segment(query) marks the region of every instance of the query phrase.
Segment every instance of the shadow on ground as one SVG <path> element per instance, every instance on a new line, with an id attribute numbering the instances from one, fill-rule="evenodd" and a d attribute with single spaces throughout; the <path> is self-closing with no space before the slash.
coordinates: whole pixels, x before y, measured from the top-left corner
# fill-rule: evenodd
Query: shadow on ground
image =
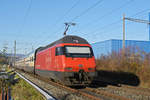
<path id="1" fill-rule="evenodd" d="M 96 77 L 95 78 L 95 79 L 93 83 L 94 84 L 104 87 L 103 86 L 111 85 L 115 85 L 119 86 L 121 84 L 134 86 L 138 86 L 140 84 L 140 80 L 139 80 L 138 76 L 134 75 L 136 74 L 125 72 L 116 72 L 112 71 L 114 72 L 110 71 L 97 71 L 98 76 Z"/>

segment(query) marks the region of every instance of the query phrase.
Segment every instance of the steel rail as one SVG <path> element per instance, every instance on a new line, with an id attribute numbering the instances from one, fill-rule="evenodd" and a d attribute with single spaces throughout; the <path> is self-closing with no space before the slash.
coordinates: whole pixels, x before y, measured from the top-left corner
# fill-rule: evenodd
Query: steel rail
<path id="1" fill-rule="evenodd" d="M 36 85 L 32 82 L 19 73 L 15 71 L 15 72 L 19 77 L 23 79 L 31 85 L 36 89 L 48 100 L 57 100 L 49 94 L 38 86 Z"/>

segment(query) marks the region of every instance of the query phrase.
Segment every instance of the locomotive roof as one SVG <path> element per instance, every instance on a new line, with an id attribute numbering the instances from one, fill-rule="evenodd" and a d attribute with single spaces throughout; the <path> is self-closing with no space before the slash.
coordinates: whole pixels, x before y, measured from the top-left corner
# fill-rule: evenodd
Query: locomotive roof
<path id="1" fill-rule="evenodd" d="M 36 50 L 38 51 L 36 52 L 41 51 L 45 49 L 48 48 L 57 44 L 64 43 L 72 43 L 85 44 L 89 44 L 86 40 L 82 38 L 77 36 L 67 35 L 62 38 L 54 42 L 53 42 L 50 44 L 44 47 L 40 47 Z"/>

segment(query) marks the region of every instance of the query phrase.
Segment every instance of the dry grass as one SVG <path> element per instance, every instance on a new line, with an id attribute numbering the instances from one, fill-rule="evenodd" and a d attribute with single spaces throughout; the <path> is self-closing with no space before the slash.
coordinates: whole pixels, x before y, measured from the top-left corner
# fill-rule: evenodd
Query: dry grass
<path id="1" fill-rule="evenodd" d="M 130 48 L 128 48 L 124 51 L 126 52 L 115 53 L 114 51 L 113 53 L 106 56 L 105 55 L 101 55 L 101 57 L 99 57 L 96 61 L 97 66 L 97 70 L 113 71 L 122 72 L 127 72 L 132 73 L 138 76 L 140 80 L 140 86 L 143 87 L 150 88 L 150 52 L 149 54 L 138 50 L 135 52 L 132 51 L 136 51 Z"/>
<path id="2" fill-rule="evenodd" d="M 45 100 L 43 96 L 38 91 L 25 81 L 23 79 L 19 79 L 19 80 L 17 83 L 13 84 L 12 84 L 4 79 L 1 79 L 0 77 L 0 92 L 1 94 L 2 84 L 2 80 L 3 82 L 3 87 L 6 91 L 9 85 L 10 87 L 11 85 L 11 94 L 13 99 L 16 100 Z M 12 71 L 8 68 L 5 68 L 8 70 L 6 70 L 7 72 Z M 15 79 L 19 78 L 18 74 L 17 76 L 16 74 Z M 0 64 L 0 69 L 3 65 Z"/>
<path id="3" fill-rule="evenodd" d="M 11 90 L 12 94 L 12 97 L 16 100 L 45 100 L 43 96 L 34 88 L 29 84 L 22 79 L 20 79 L 18 83 L 13 86 L 12 87 L 12 92 Z"/>

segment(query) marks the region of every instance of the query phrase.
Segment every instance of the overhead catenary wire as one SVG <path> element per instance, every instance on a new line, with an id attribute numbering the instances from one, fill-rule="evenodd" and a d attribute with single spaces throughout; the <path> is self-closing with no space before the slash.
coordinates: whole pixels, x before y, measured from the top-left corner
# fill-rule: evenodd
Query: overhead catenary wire
<path id="1" fill-rule="evenodd" d="M 103 1 L 104 0 L 99 0 L 99 1 L 95 3 L 91 6 L 78 15 L 74 17 L 71 21 L 72 22 L 83 15 L 87 13 L 87 12 L 95 7 Z M 78 6 L 76 5 L 80 2 L 78 1 L 70 8 L 72 9 L 76 6 Z M 53 33 L 56 34 L 63 28 L 61 27 L 56 30 L 59 30 Z M 69 10 L 68 10 L 67 13 L 71 11 Z M 38 46 L 40 44 L 39 42 Z M 48 37 L 49 37 L 49 36 L 48 35 Z M 44 41 L 45 41 L 45 40 L 44 39 Z"/>
<path id="2" fill-rule="evenodd" d="M 57 26 L 57 24 L 63 20 L 75 7 L 77 7 L 81 0 L 77 0 L 64 14 L 58 19 L 54 25 L 52 25 L 53 27 Z M 54 36 L 55 35 L 63 28 L 62 26 L 58 28 L 57 27 L 56 31 L 52 32 Z M 40 43 L 36 44 L 39 45 L 40 45 Z M 42 42 L 46 40 L 44 38 L 44 40 Z M 49 38 L 49 37 L 50 36 L 46 37 Z M 37 43 L 37 42 L 36 41 L 36 43 Z"/>
<path id="3" fill-rule="evenodd" d="M 118 7 L 113 9 L 101 16 L 93 20 L 92 20 L 83 26 L 85 27 L 93 24 L 94 21 L 94 24 L 98 23 L 102 20 L 100 19 L 106 18 L 106 16 L 109 16 L 115 12 L 118 11 L 123 8 L 130 4 L 130 3 L 134 1 L 135 0 L 130 0 L 126 2 Z M 79 30 L 82 28 L 78 29 Z"/>
<path id="4" fill-rule="evenodd" d="M 150 11 L 150 9 L 146 9 L 142 10 L 128 17 L 133 17 L 143 13 L 149 11 Z"/>
<path id="5" fill-rule="evenodd" d="M 33 0 L 30 0 L 29 4 L 25 13 L 25 15 L 24 15 L 22 24 L 21 24 L 19 29 L 18 32 L 18 33 L 22 34 L 25 24 L 27 20 L 27 18 L 31 10 L 32 4 L 33 4 Z M 79 3 L 80 0 L 78 0 L 71 6 L 72 7 L 68 9 L 70 10 L 66 10 L 68 11 L 61 17 L 60 18 L 56 23 L 54 26 L 60 21 L 63 20 L 64 17 L 71 12 L 71 10 L 75 8 Z M 57 30 L 58 30 L 58 29 L 57 28 Z M 36 43 L 37 43 L 37 42 L 36 41 Z"/>
<path id="6" fill-rule="evenodd" d="M 103 1 L 104 0 L 99 0 L 99 1 L 95 3 L 91 6 L 78 15 L 73 18 L 70 22 L 73 22 L 74 21 L 83 15 L 87 13 L 87 12 L 95 7 Z M 71 8 L 71 9 L 75 7 L 75 5 L 76 7 L 79 2 L 78 0 L 77 3 L 74 4 Z M 62 27 L 61 27 L 56 30 L 59 30 L 53 33 L 56 34 L 57 34 Z M 70 12 L 70 10 L 67 11 Z"/>
<path id="7" fill-rule="evenodd" d="M 109 27 L 106 25 L 102 27 L 104 28 L 103 29 L 106 27 Z M 114 25 L 114 23 L 112 23 L 110 24 Z M 58 32 L 54 32 L 54 34 L 56 33 Z M 60 31 L 59 28 L 58 31 Z M 77 19 L 78 19 L 78 18 L 77 17 Z M 116 22 L 116 24 L 117 24 L 117 23 Z M 61 26 L 61 28 L 62 28 L 62 27 Z M 100 27 L 100 29 L 101 29 L 101 28 Z"/>
<path id="8" fill-rule="evenodd" d="M 23 17 L 23 20 L 20 26 L 20 28 L 18 28 L 18 33 L 21 34 L 22 34 L 22 33 L 24 29 L 25 24 L 27 20 L 27 18 L 29 15 L 32 5 L 32 0 L 29 0 L 29 4 L 28 4 L 27 8 Z"/>
<path id="9" fill-rule="evenodd" d="M 102 19 L 105 18 L 105 17 L 110 15 L 117 11 L 118 11 L 123 8 L 130 4 L 130 3 L 134 1 L 135 0 L 130 0 L 126 2 L 120 6 L 111 10 L 111 11 L 106 13 L 102 16 L 99 17 L 92 21 L 93 22 L 99 23 L 97 22 L 101 21 L 98 19 Z"/>
<path id="10" fill-rule="evenodd" d="M 79 18 L 80 17 L 85 14 L 92 9 L 102 2 L 104 0 L 99 0 L 99 1 L 95 3 L 91 6 L 78 15 L 73 18 L 70 22 L 72 22 Z M 55 33 L 55 34 L 60 30 L 57 31 L 53 33 Z M 77 2 L 78 3 L 74 5 L 76 5 L 79 3 Z M 59 30 L 60 29 L 61 28 L 60 26 Z M 70 12 L 70 11 L 69 10 L 69 12 Z"/>
<path id="11" fill-rule="evenodd" d="M 119 23 L 119 21 L 122 21 L 120 20 L 118 21 L 115 21 L 115 22 L 108 24 L 113 26 L 115 24 Z M 121 10 L 122 7 L 121 6 L 125 5 L 124 6 L 129 3 L 129 1 L 127 2 L 119 7 L 118 7 L 115 9 L 119 10 L 117 9 L 120 8 Z M 102 27 L 104 28 L 108 26 L 109 25 L 105 25 L 105 26 Z M 55 34 L 59 32 L 57 31 L 53 33 L 55 33 Z M 132 1 L 134 0 L 130 0 L 130 2 Z M 139 12 L 137 13 L 142 13 L 140 12 Z M 58 29 L 59 31 L 61 30 L 59 29 Z M 86 10 L 85 9 L 85 11 L 86 11 Z M 113 10 L 112 9 L 112 11 L 113 11 Z"/>
<path id="12" fill-rule="evenodd" d="M 100 0 L 98 1 L 88 8 L 86 9 L 78 15 L 74 17 L 71 21 L 71 22 L 74 21 L 88 12 L 92 9 L 94 8 L 104 0 Z"/>
<path id="13" fill-rule="evenodd" d="M 78 15 L 74 17 L 71 21 L 71 22 L 77 19 L 88 12 L 89 11 L 95 7 L 103 1 L 104 0 L 99 0 L 91 6 L 86 9 Z M 66 14 L 68 14 L 72 9 L 76 7 L 80 0 L 79 0 L 71 7 L 61 19 L 66 16 Z"/>
<path id="14" fill-rule="evenodd" d="M 121 26 L 117 27 L 119 26 L 113 26 L 113 30 L 107 30 L 103 32 L 98 32 L 91 35 L 96 36 L 96 38 L 98 38 L 97 34 L 102 34 L 100 35 L 105 34 L 105 35 L 108 34 L 112 34 L 112 32 L 117 30 L 122 29 L 122 24 Z M 130 22 L 126 23 L 126 25 L 131 25 L 132 23 L 133 22 Z M 94 41 L 93 43 L 100 42 L 98 41 Z M 119 33 L 114 32 L 117 34 Z M 89 35 L 84 35 L 87 36 Z M 107 32 L 108 31 L 110 32 Z M 120 33 L 121 33 L 121 32 L 120 31 Z"/>
<path id="15" fill-rule="evenodd" d="M 17 43 L 17 53 L 19 49 L 19 51 L 21 50 L 24 50 L 25 48 L 26 47 L 29 51 L 31 48 L 32 43 L 30 42 L 17 41 L 16 45 Z M 12 40 L 8 41 L 10 42 L 6 41 L 1 40 L 1 44 L 0 49 L 3 49 L 3 46 L 1 46 L 5 43 L 7 43 L 7 47 L 10 47 L 6 49 L 9 50 L 6 52 L 10 53 L 12 49 L 10 48 L 14 48 L 14 40 Z M 23 45 L 27 45 L 24 47 L 20 47 Z M 20 52 L 18 52 L 20 53 L 22 52 Z"/>
<path id="16" fill-rule="evenodd" d="M 122 19 L 119 19 L 118 21 L 116 21 L 99 28 L 99 30 L 104 30 L 106 26 L 107 27 L 107 31 L 109 31 L 110 32 L 110 30 L 108 30 L 108 27 L 116 27 L 116 30 L 118 27 L 115 26 L 115 24 L 121 23 L 122 22 Z M 134 17 L 136 16 L 139 15 L 145 12 L 150 11 L 150 9 L 145 9 L 138 12 L 132 15 L 131 15 L 129 17 Z M 106 31 L 105 32 L 95 32 L 98 31 L 98 30 L 93 31 L 89 33 L 87 33 L 82 35 L 86 35 L 89 36 L 89 35 L 92 35 L 95 36 L 96 34 L 98 34 L 98 33 L 107 33 Z M 111 31 L 114 31 L 114 29 L 112 30 Z M 93 34 L 90 34 L 90 33 L 93 33 Z M 120 26 L 121 28 L 122 26 Z M 122 24 L 121 24 L 122 25 Z"/>
<path id="17" fill-rule="evenodd" d="M 108 30 L 108 27 L 114 27 L 114 25 L 122 22 L 122 19 L 120 19 L 111 23 L 101 27 L 95 30 L 85 34 L 83 35 L 89 35 L 87 34 L 91 35 L 88 33 L 93 33 L 96 34 L 96 31 L 100 30 L 104 30 L 106 27 Z M 142 10 L 134 14 L 129 16 L 130 17 L 134 17 L 148 11 L 150 11 L 150 9 L 145 9 L 143 10 Z M 93 35 L 94 34 L 92 34 L 92 35 Z"/>
<path id="18" fill-rule="evenodd" d="M 57 26 L 57 24 L 63 20 L 75 7 L 80 3 L 80 0 L 77 0 L 65 13 L 56 21 L 54 25 L 51 26 L 54 26 L 52 27 Z M 62 27 L 61 26 L 61 28 L 62 28 Z M 60 28 L 59 27 L 59 29 L 60 29 Z M 57 28 L 57 30 L 58 30 L 58 29 Z M 55 31 L 55 33 L 56 33 L 56 32 Z"/>
<path id="19" fill-rule="evenodd" d="M 32 5 L 32 0 L 30 0 L 29 4 L 25 13 L 24 18 L 23 16 L 23 21 L 20 28 L 18 32 L 20 35 L 22 32 L 24 27 L 27 20 L 27 18 L 30 12 Z"/>
<path id="20" fill-rule="evenodd" d="M 58 25 L 56 24 L 60 22 L 73 10 L 80 2 L 80 0 L 78 0 L 70 7 L 72 8 L 70 8 L 65 12 L 63 16 L 62 16 L 56 21 L 55 25 Z"/>
<path id="21" fill-rule="evenodd" d="M 24 29 L 24 27 L 28 17 L 31 10 L 32 5 L 33 1 L 31 0 L 30 0 L 26 10 L 25 13 L 24 18 L 23 16 L 23 20 L 21 24 L 19 30 L 18 28 L 18 33 L 21 34 L 22 34 L 22 33 Z M 17 43 L 17 45 L 18 45 L 18 44 Z"/>

